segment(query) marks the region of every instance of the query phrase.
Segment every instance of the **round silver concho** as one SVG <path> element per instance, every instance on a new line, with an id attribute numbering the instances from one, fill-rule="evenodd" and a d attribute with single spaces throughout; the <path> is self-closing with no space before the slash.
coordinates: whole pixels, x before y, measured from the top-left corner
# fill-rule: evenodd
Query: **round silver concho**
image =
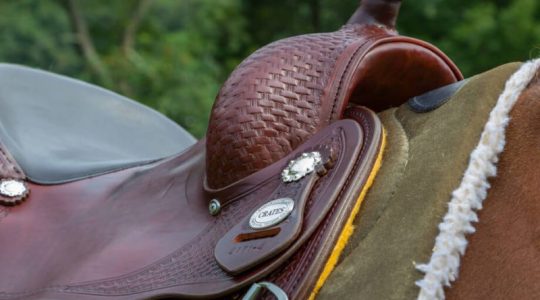
<path id="1" fill-rule="evenodd" d="M 279 198 L 266 203 L 255 211 L 252 215 L 249 221 L 249 225 L 254 229 L 262 229 L 270 227 L 278 224 L 287 218 L 294 209 L 294 203 L 293 199 L 289 198 Z"/>
<path id="2" fill-rule="evenodd" d="M 17 180 L 10 179 L 8 180 L 0 180 L 0 195 L 11 198 L 24 196 L 23 195 L 27 192 L 27 188 L 26 185 L 22 182 Z"/>
<path id="3" fill-rule="evenodd" d="M 317 165 L 321 163 L 321 154 L 318 152 L 311 152 L 307 153 L 303 153 L 300 157 L 290 161 L 287 167 L 282 171 L 281 176 L 283 182 L 290 182 L 297 181 L 314 171 Z"/>

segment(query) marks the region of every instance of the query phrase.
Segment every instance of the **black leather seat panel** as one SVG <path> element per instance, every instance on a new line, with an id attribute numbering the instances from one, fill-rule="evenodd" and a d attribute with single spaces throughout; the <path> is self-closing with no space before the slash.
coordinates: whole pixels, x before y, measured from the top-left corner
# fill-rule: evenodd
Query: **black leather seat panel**
<path id="1" fill-rule="evenodd" d="M 424 113 L 432 111 L 438 108 L 446 103 L 453 95 L 457 93 L 466 82 L 468 82 L 468 79 L 464 79 L 436 89 L 417 96 L 413 97 L 407 102 L 410 108 L 415 112 L 420 113 Z"/>
<path id="2" fill-rule="evenodd" d="M 14 157 L 29 178 L 36 183 L 49 184 L 67 182 L 157 160 L 179 153 L 195 143 L 195 139 L 181 127 L 163 115 L 134 101 L 104 89 L 73 79 L 43 71 L 10 64 L 0 64 L 0 140 Z"/>

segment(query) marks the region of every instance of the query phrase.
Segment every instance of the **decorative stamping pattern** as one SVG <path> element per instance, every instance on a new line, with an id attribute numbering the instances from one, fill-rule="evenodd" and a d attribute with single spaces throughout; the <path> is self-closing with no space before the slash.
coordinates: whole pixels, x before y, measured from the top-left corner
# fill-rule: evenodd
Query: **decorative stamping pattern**
<path id="1" fill-rule="evenodd" d="M 214 105 L 207 134 L 207 178 L 209 186 L 213 188 L 221 188 L 271 164 L 289 153 L 328 122 L 320 118 L 322 111 L 331 109 L 334 101 L 324 100 L 325 90 L 334 79 L 332 75 L 338 60 L 346 48 L 361 38 L 358 27 L 346 26 L 337 32 L 297 36 L 273 43 L 255 52 L 237 67 L 223 86 Z"/>

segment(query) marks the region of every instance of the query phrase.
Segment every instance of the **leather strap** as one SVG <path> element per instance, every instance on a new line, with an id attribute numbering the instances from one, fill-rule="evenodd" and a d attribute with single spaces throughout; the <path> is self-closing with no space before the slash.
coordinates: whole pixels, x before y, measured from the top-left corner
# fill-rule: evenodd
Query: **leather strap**
<path id="1" fill-rule="evenodd" d="M 215 254 L 217 261 L 223 269 L 232 274 L 239 274 L 283 252 L 302 234 L 303 222 L 309 199 L 315 185 L 320 178 L 326 175 L 336 159 L 335 153 L 338 149 L 334 148 L 330 145 L 322 145 L 310 150 L 323 156 L 322 160 L 316 169 L 304 178 L 291 182 L 281 182 L 274 192 L 267 199 L 268 203 L 281 200 L 290 201 L 292 211 L 283 222 L 264 228 L 255 228 L 250 224 L 253 218 L 265 213 L 273 213 L 273 210 L 259 212 L 259 210 L 249 214 L 226 234 L 218 243 L 215 250 Z M 324 212 L 329 210 L 335 199 L 328 199 Z M 244 251 L 244 249 L 257 249 L 257 251 Z M 303 157 L 299 156 L 297 160 Z"/>

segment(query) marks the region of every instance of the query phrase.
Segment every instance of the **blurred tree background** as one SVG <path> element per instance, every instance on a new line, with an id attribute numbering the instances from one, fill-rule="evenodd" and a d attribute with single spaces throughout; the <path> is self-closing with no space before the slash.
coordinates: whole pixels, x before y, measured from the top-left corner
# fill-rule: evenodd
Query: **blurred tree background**
<path id="1" fill-rule="evenodd" d="M 258 48 L 274 40 L 293 35 L 314 32 L 333 31 L 343 25 L 358 5 L 358 0 L 94 0 L 0 0 L 0 61 L 28 65 L 88 81 L 115 91 L 153 107 L 169 116 L 198 137 L 204 135 L 210 109 L 220 86 L 235 66 L 245 57 Z M 540 2 L 533 0 L 405 0 L 402 7 L 398 25 L 400 33 L 426 40 L 438 46 L 454 60 L 467 77 L 507 62 L 528 59 L 540 55 Z"/>

